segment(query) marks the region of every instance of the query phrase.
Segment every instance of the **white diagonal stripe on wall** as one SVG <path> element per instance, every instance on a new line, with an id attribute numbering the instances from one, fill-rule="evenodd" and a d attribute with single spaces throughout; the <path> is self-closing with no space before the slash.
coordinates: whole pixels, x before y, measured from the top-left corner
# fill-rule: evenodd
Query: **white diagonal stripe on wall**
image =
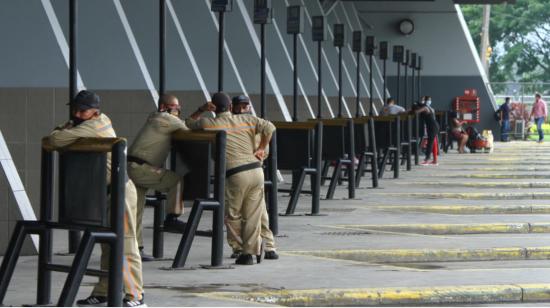
<path id="1" fill-rule="evenodd" d="M 224 46 L 224 51 L 226 52 L 232 68 L 234 72 L 240 87 L 244 95 L 248 96 L 252 103 L 252 100 L 251 100 L 242 80 L 240 72 L 237 67 L 233 57 L 226 40 L 225 41 L 225 37 L 223 42 Z M 218 21 L 214 13 L 210 9 L 210 2 L 209 0 L 205 0 L 205 3 L 207 7 L 210 12 L 213 22 L 218 32 L 220 31 L 220 29 Z M 252 107 L 252 112 L 255 116 L 257 114 L 256 113 L 252 104 L 249 105 Z"/>
<path id="2" fill-rule="evenodd" d="M 36 221 L 36 216 L 24 187 L 10 153 L 3 135 L 0 130 L 0 163 L 3 169 L 23 219 L 26 220 Z M 37 235 L 31 235 L 32 242 L 37 252 L 39 248 L 39 240 Z"/>
<path id="3" fill-rule="evenodd" d="M 53 8 L 50 0 L 41 0 L 44 9 L 57 42 L 62 54 L 66 64 L 69 68 L 69 49 L 68 44 L 66 38 L 65 38 L 58 19 Z M 81 76 L 77 69 L 77 89 L 81 90 L 85 89 Z"/>
<path id="4" fill-rule="evenodd" d="M 113 4 L 114 4 L 126 34 L 139 67 L 146 84 L 156 106 L 158 106 L 159 95 L 152 80 L 152 79 L 138 45 L 124 10 L 121 4 L 120 0 L 113 0 Z"/>
<path id="5" fill-rule="evenodd" d="M 175 25 L 177 32 L 185 50 L 190 61 L 194 72 L 197 79 L 202 90 L 204 97 L 208 102 L 211 98 L 210 94 L 206 86 L 203 78 L 199 68 L 196 61 L 184 32 L 181 24 L 173 6 L 171 0 L 166 1 L 168 11 Z"/>
<path id="6" fill-rule="evenodd" d="M 266 74 L 273 90 L 278 103 L 282 113 L 286 121 L 291 121 L 291 117 L 288 109 L 286 105 L 283 97 L 281 93 L 278 85 L 272 72 L 271 67 L 268 61 L 266 59 Z M 237 3 L 254 45 L 256 50 L 259 57 L 261 57 L 260 43 L 257 34 L 254 29 L 252 25 L 251 19 L 242 0 L 237 0 Z M 309 101 L 302 88 L 302 92 L 306 101 L 308 108 L 313 117 L 313 112 L 310 105 Z M 300 85 L 301 88 L 301 82 Z"/>

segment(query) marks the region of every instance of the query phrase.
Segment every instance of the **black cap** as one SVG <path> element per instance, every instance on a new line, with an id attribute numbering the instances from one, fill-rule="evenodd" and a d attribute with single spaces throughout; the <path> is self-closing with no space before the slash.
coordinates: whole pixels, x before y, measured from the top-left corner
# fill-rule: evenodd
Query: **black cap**
<path id="1" fill-rule="evenodd" d="M 232 98 L 232 104 L 236 105 L 237 104 L 250 104 L 250 100 L 247 96 L 243 95 L 239 95 Z"/>
<path id="2" fill-rule="evenodd" d="M 212 97 L 212 102 L 216 107 L 216 112 L 223 112 L 228 111 L 231 101 L 228 95 L 222 92 L 217 92 L 219 93 L 215 93 Z"/>
<path id="3" fill-rule="evenodd" d="M 92 108 L 99 109 L 100 100 L 99 96 L 94 93 L 90 91 L 85 90 L 81 90 L 71 102 L 66 105 L 68 105 L 79 110 L 87 110 Z"/>

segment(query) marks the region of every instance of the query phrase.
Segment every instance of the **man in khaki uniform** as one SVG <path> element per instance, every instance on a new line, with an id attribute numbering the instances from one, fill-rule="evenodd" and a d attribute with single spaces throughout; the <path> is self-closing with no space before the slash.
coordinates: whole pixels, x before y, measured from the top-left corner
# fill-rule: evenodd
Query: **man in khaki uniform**
<path id="1" fill-rule="evenodd" d="M 172 95 L 164 95 L 159 98 L 159 110 L 150 114 L 128 151 L 128 174 L 131 180 L 135 183 L 137 191 L 137 239 L 143 261 L 152 261 L 153 257 L 146 255 L 143 251 L 142 220 L 146 197 L 146 192 L 150 189 L 168 193 L 167 200 L 167 215 L 164 222 L 164 228 L 183 229 L 184 223 L 177 218 L 183 213 L 182 186 L 182 177 L 163 167 L 171 148 L 171 134 L 178 130 L 189 130 L 179 117 L 180 107 L 178 99 Z"/>
<path id="2" fill-rule="evenodd" d="M 269 259 L 274 260 L 280 258 L 276 252 L 276 248 L 273 234 L 269 227 L 269 218 L 265 204 L 263 206 L 266 210 L 262 212 L 261 219 L 261 237 L 265 245 L 265 259 Z M 232 114 L 251 114 L 250 103 L 250 99 L 244 95 L 240 95 L 232 98 Z M 232 258 L 236 258 L 242 253 L 242 246 L 240 242 L 228 233 L 228 242 L 233 250 Z M 259 144 L 261 137 L 256 134 L 256 143 Z M 269 148 L 266 148 L 266 158 L 269 154 Z"/>
<path id="3" fill-rule="evenodd" d="M 236 259 L 236 264 L 253 265 L 252 255 L 259 255 L 261 243 L 260 233 L 261 229 L 261 215 L 265 211 L 264 190 L 264 177 L 261 162 L 265 155 L 265 150 L 275 129 L 274 125 L 267 121 L 248 114 L 236 115 L 231 114 L 231 100 L 225 93 L 216 93 L 212 98 L 212 102 L 203 106 L 188 119 L 187 125 L 194 130 L 223 130 L 227 131 L 226 152 L 226 172 L 225 195 L 225 206 L 228 234 L 234 232 L 242 241 L 242 254 Z M 200 118 L 201 114 L 207 110 L 216 112 L 216 118 Z M 255 138 L 256 134 L 261 134 L 260 146 L 256 146 Z"/>
<path id="4" fill-rule="evenodd" d="M 50 141 L 53 146 L 60 148 L 71 144 L 84 137 L 116 137 L 110 119 L 99 111 L 99 96 L 89 91 L 80 91 L 70 105 L 72 114 L 74 119 L 55 129 L 50 136 Z M 126 184 L 125 191 L 124 248 L 123 271 L 123 288 L 125 293 L 124 306 L 135 307 L 144 306 L 143 296 L 142 267 L 136 239 L 136 188 L 130 179 Z M 100 277 L 90 297 L 76 302 L 78 306 L 103 306 L 107 305 L 108 277 Z M 109 245 L 101 245 L 101 269 L 109 271 Z M 110 181 L 111 156 L 107 155 L 107 180 Z"/>

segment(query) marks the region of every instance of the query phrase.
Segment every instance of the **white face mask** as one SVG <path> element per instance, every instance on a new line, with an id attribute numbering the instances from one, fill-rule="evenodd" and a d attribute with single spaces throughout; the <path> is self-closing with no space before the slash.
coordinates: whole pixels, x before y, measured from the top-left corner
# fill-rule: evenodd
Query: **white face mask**
<path id="1" fill-rule="evenodd" d="M 426 103 L 427 106 L 431 106 L 432 101 L 431 100 L 427 100 Z"/>

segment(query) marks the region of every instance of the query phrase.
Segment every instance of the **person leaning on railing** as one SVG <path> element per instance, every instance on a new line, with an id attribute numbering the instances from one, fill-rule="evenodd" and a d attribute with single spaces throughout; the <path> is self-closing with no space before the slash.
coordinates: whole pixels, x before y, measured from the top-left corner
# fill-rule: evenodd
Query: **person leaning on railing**
<path id="1" fill-rule="evenodd" d="M 180 105 L 178 99 L 172 95 L 162 95 L 159 99 L 159 105 L 158 110 L 150 114 L 128 151 L 128 175 L 136 185 L 137 193 L 137 237 L 142 261 L 152 261 L 153 257 L 145 254 L 143 248 L 142 223 L 144 207 L 146 202 L 146 194 L 149 189 L 162 192 L 167 192 L 167 214 L 164 221 L 164 227 L 170 229 L 183 229 L 186 224 L 177 218 L 183 213 L 182 176 L 163 167 L 171 148 L 171 134 L 178 130 L 189 130 L 183 121 L 179 119 L 180 111 Z"/>
<path id="2" fill-rule="evenodd" d="M 185 123 L 193 130 L 223 130 L 227 131 L 226 154 L 225 212 L 228 232 L 234 234 L 236 238 L 242 242 L 242 254 L 236 259 L 236 264 L 247 265 L 253 265 L 252 255 L 261 256 L 261 215 L 265 211 L 264 188 L 264 176 L 262 168 L 262 161 L 265 157 L 265 152 L 276 126 L 270 122 L 248 114 L 234 115 L 230 112 L 231 108 L 231 100 L 226 94 L 221 92 L 213 95 L 212 100 L 199 108 Z M 201 118 L 201 114 L 206 111 L 216 111 L 216 118 Z M 260 144 L 256 146 L 255 137 L 257 133 L 261 135 Z"/>
<path id="3" fill-rule="evenodd" d="M 95 93 L 85 90 L 79 92 L 77 96 L 69 103 L 73 119 L 63 125 L 59 126 L 50 134 L 49 141 L 55 147 L 60 148 L 71 144 L 84 137 L 102 137 L 107 138 L 116 137 L 111 121 L 106 115 L 100 112 L 100 98 Z M 125 293 L 123 304 L 127 307 L 137 307 L 145 305 L 143 297 L 144 293 L 142 275 L 142 265 L 136 238 L 136 208 L 137 202 L 136 189 L 132 181 L 127 180 L 125 190 L 124 248 L 123 271 L 123 289 Z M 78 306 L 103 306 L 107 304 L 108 282 L 108 277 L 102 275 L 88 298 L 76 301 Z M 101 244 L 101 270 L 109 270 L 109 245 Z M 111 155 L 107 154 L 107 181 L 110 182 Z"/>

